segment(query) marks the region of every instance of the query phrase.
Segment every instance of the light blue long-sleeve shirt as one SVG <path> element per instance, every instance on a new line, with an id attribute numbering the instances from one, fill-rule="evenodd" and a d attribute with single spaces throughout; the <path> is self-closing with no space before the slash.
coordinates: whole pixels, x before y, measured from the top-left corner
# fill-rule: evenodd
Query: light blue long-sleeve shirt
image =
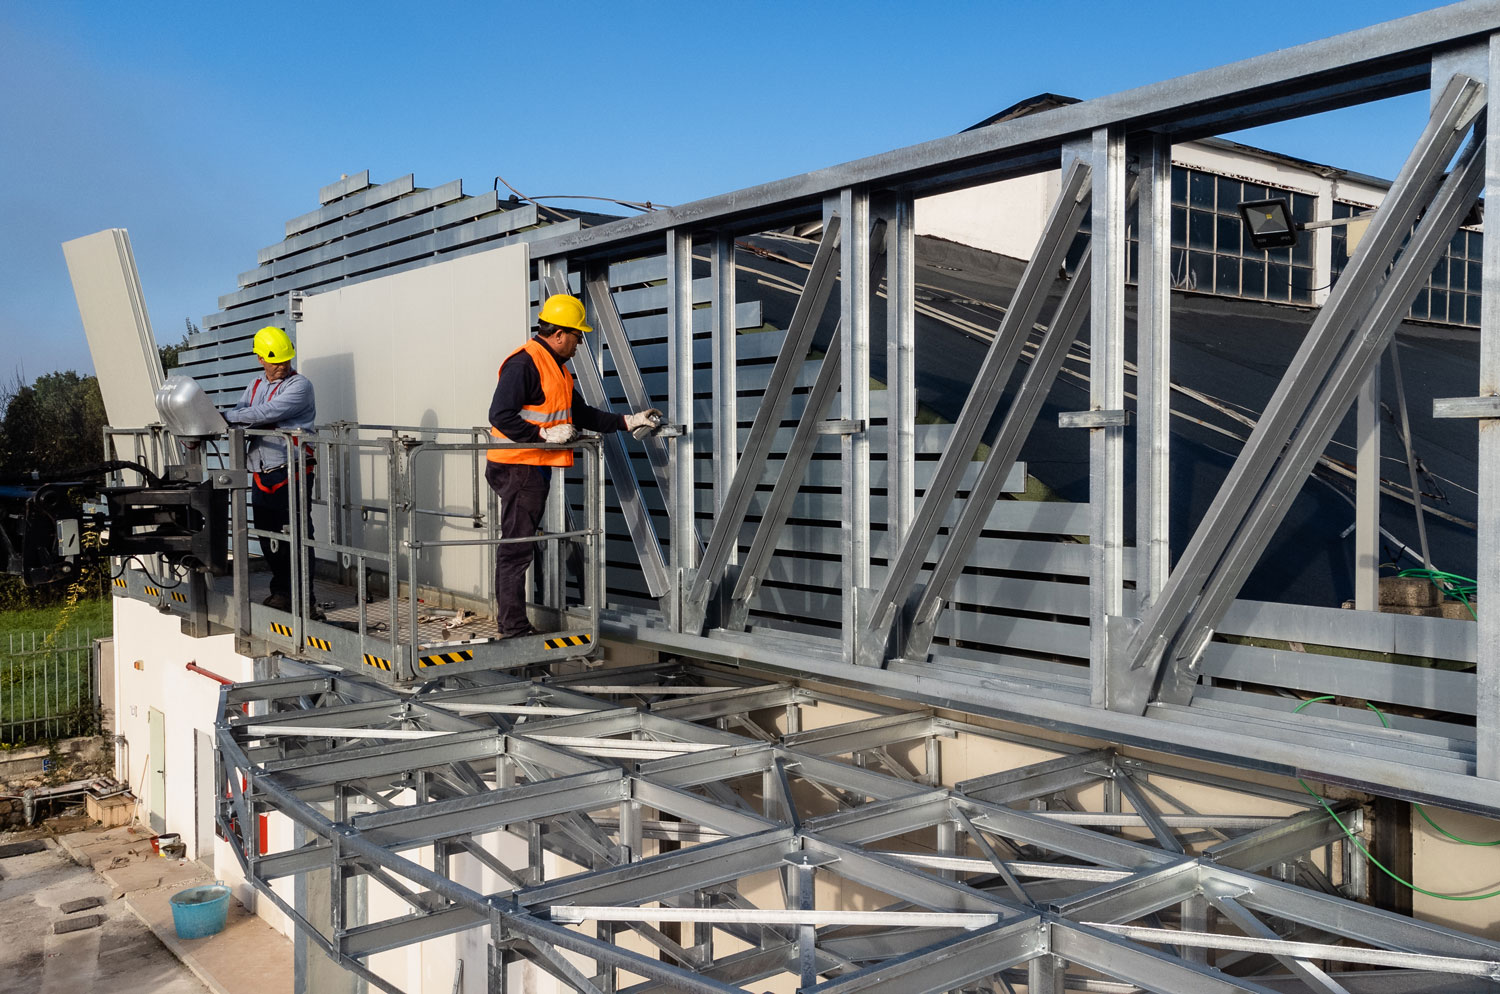
<path id="1" fill-rule="evenodd" d="M 260 376 L 246 387 L 236 406 L 224 415 L 228 423 L 253 428 L 299 429 L 310 434 L 316 418 L 316 405 L 313 385 L 307 377 L 294 372 L 289 376 L 273 383 Z M 265 472 L 285 466 L 288 460 L 283 441 L 275 437 L 258 437 L 251 440 L 247 456 L 247 468 L 253 472 Z"/>

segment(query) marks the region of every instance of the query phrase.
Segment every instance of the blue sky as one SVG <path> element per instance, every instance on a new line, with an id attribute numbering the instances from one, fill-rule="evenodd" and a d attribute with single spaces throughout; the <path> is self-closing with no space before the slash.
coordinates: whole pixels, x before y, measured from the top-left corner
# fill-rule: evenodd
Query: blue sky
<path id="1" fill-rule="evenodd" d="M 963 3 L 487 3 L 130 3 L 0 0 L 0 313 L 0 380 L 70 368 L 93 371 L 59 243 L 107 227 L 129 228 L 157 341 L 174 342 L 254 265 L 256 249 L 280 240 L 284 220 L 317 207 L 318 187 L 366 168 L 377 183 L 412 172 L 421 187 L 463 178 L 467 193 L 487 191 L 498 173 L 528 195 L 591 194 L 675 205 L 953 133 L 1024 97 L 1047 90 L 1088 99 L 1438 6 L 1398 0 L 1264 0 L 1254 5 L 1154 0 Z M 1384 176 L 1393 176 L 1420 127 L 1425 98 L 1413 96 L 1237 137 L 1299 156 Z"/>

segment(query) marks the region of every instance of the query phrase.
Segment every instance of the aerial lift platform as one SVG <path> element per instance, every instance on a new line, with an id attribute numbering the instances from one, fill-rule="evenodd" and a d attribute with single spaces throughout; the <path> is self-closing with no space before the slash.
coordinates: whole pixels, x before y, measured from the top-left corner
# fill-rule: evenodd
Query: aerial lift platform
<path id="1" fill-rule="evenodd" d="M 174 414 L 166 399 L 163 424 L 137 429 L 107 429 L 107 444 L 112 454 L 109 510 L 97 509 L 78 526 L 56 508 L 30 546 L 49 552 L 46 565 L 33 564 L 32 576 L 71 567 L 59 551 L 54 535 L 94 529 L 105 537 L 96 554 L 113 558 L 112 593 L 143 600 L 182 620 L 184 633 L 197 637 L 234 633 L 242 654 L 276 655 L 340 667 L 388 685 L 410 684 L 438 671 L 508 670 L 596 655 L 603 584 L 603 486 L 600 439 L 588 436 L 562 447 L 577 450 L 582 487 L 555 487 L 544 532 L 531 539 L 507 540 L 499 536 L 496 498 L 482 483 L 485 450 L 493 446 L 483 431 L 337 424 L 288 447 L 295 454 L 291 501 L 310 500 L 315 521 L 313 538 L 294 514 L 289 535 L 255 529 L 248 509 L 249 475 L 244 466 L 247 436 L 279 433 L 235 428 L 216 436 Z M 484 575 L 492 575 L 493 549 L 510 541 L 531 542 L 539 548 L 535 603 L 528 605 L 539 635 L 501 640 L 495 633 L 492 602 L 423 580 L 422 561 L 440 549 L 463 546 L 486 559 Z M 456 513 L 423 506 L 411 483 L 426 461 L 446 457 L 472 461 L 475 477 L 469 516 L 477 537 L 447 540 L 418 538 L 423 516 Z M 284 611 L 263 604 L 267 576 L 252 569 L 251 541 L 269 538 L 292 543 L 292 610 Z M 386 466 L 386 496 L 376 501 L 361 493 L 348 472 L 355 451 L 377 452 Z M 304 495 L 306 463 L 316 459 L 321 494 Z M 582 492 L 581 520 L 570 528 L 565 500 Z M 191 381 L 173 377 L 161 393 L 192 392 Z M 318 613 L 307 590 L 316 590 Z"/>

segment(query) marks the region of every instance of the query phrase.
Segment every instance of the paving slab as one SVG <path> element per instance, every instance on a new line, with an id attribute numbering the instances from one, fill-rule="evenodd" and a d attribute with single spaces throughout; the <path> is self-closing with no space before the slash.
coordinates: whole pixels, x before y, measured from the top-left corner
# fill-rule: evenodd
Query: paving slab
<path id="1" fill-rule="evenodd" d="M 62 913 L 70 915 L 80 911 L 102 906 L 106 902 L 102 896 L 90 896 L 64 902 L 58 906 Z"/>
<path id="2" fill-rule="evenodd" d="M 53 928 L 54 934 L 60 935 L 99 927 L 107 921 L 107 915 L 96 914 L 62 919 L 54 923 Z"/>
<path id="3" fill-rule="evenodd" d="M 58 841 L 74 860 L 82 865 L 101 870 L 109 868 L 112 864 L 152 856 L 150 843 L 153 833 L 136 824 L 103 830 L 85 831 L 59 836 Z"/>
<path id="4" fill-rule="evenodd" d="M 230 899 L 226 926 L 219 934 L 199 939 L 181 939 L 176 935 L 170 903 L 170 896 L 190 884 L 131 893 L 125 899 L 126 906 L 215 994 L 290 994 L 293 988 L 293 947 L 290 941 L 234 899 Z M 197 883 L 212 883 L 206 874 Z"/>
<path id="5" fill-rule="evenodd" d="M 150 850 L 151 833 L 137 824 L 75 833 L 57 838 L 60 845 L 77 862 L 91 866 L 119 904 L 131 913 L 214 994 L 291 994 L 293 982 L 293 943 L 231 897 L 225 930 L 211 937 L 187 940 L 177 937 L 169 898 L 186 888 L 215 882 L 211 871 L 195 860 L 162 858 Z"/>
<path id="6" fill-rule="evenodd" d="M 0 993 L 9 994 L 205 994 L 205 988 L 122 902 L 106 902 L 99 906 L 99 916 L 107 919 L 97 927 L 59 935 L 52 931 L 55 922 L 75 920 L 65 917 L 61 906 L 84 898 L 107 896 L 109 885 L 50 845 L 39 852 L 12 858 L 7 863 L 7 878 L 0 887 Z"/>
<path id="7" fill-rule="evenodd" d="M 0 845 L 0 858 L 9 858 L 43 851 L 47 848 L 44 840 L 37 839 Z"/>

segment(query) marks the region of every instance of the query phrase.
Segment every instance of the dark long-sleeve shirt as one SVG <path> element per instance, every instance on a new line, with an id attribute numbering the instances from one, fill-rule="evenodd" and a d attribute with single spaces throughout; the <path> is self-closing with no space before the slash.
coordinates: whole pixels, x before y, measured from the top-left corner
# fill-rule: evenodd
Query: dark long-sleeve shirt
<path id="1" fill-rule="evenodd" d="M 510 356 L 502 365 L 489 412 L 489 423 L 513 442 L 542 442 L 540 430 L 520 415 L 520 408 L 525 405 L 539 405 L 545 400 L 540 374 L 531 355 L 523 349 Z M 584 403 L 575 388 L 572 400 L 572 419 L 577 428 L 601 433 L 625 430 L 625 416 L 593 408 Z M 556 359 L 556 354 L 542 340 L 537 341 Z"/>

